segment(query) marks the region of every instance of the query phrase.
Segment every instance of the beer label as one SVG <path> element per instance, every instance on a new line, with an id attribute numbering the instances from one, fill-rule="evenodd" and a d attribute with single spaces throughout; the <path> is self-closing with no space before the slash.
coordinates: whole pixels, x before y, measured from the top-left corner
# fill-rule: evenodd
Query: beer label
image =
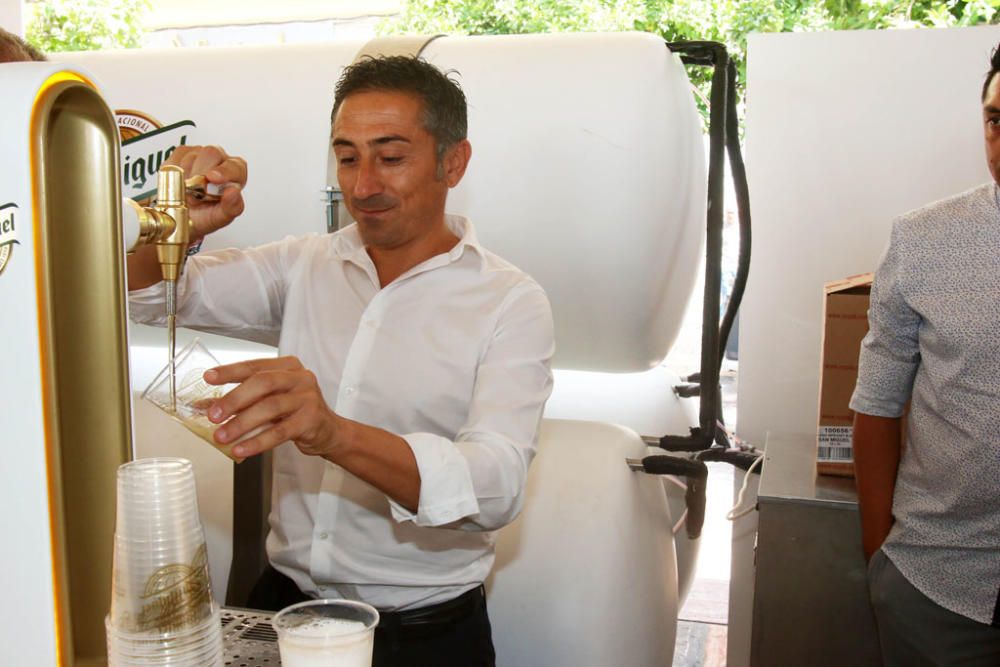
<path id="1" fill-rule="evenodd" d="M 13 246 L 19 244 L 17 237 L 17 222 L 16 215 L 18 207 L 16 203 L 10 202 L 0 206 L 0 274 L 2 274 L 8 263 L 13 252 Z"/>
<path id="2" fill-rule="evenodd" d="M 212 602 L 206 545 L 202 543 L 198 548 L 191 563 L 176 563 L 159 568 L 150 575 L 136 600 L 123 600 L 122 606 L 127 608 L 130 603 L 138 603 L 138 613 L 126 612 L 116 620 L 118 626 L 128 632 L 153 634 L 174 633 L 199 625 L 212 614 Z M 115 593 L 120 597 L 125 593 L 117 581 Z M 128 591 L 133 595 L 139 591 Z"/>
<path id="3" fill-rule="evenodd" d="M 119 110 L 115 112 L 121 140 L 122 190 L 124 196 L 131 198 L 141 205 L 148 205 L 155 196 L 156 192 L 158 170 L 177 146 L 186 145 L 196 125 L 193 121 L 185 120 L 164 126 L 152 117 L 133 110 Z"/>
<path id="4" fill-rule="evenodd" d="M 124 109 L 115 111 L 116 122 L 122 142 L 124 142 L 139 136 L 153 131 L 162 127 L 162 123 L 151 116 L 135 110 Z"/>

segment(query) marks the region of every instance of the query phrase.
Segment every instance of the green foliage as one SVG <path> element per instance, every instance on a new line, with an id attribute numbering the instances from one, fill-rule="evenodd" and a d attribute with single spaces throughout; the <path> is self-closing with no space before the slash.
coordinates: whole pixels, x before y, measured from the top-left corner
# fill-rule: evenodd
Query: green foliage
<path id="1" fill-rule="evenodd" d="M 708 40 L 725 43 L 739 70 L 739 85 L 741 97 L 745 80 L 747 34 L 754 32 L 794 32 L 828 30 L 966 26 L 1000 21 L 1000 0 L 784 0 L 406 0 L 401 14 L 384 21 L 379 30 L 387 34 L 454 34 L 471 35 L 590 31 L 613 31 L 636 30 L 658 34 L 667 41 Z M 703 114 L 711 73 L 708 68 L 691 67 L 689 73 L 698 90 Z"/>
<path id="2" fill-rule="evenodd" d="M 140 47 L 143 35 L 142 20 L 144 14 L 149 8 L 149 0 L 45 0 L 26 7 L 35 9 L 26 26 L 26 40 L 44 52 L 76 51 Z"/>
<path id="3" fill-rule="evenodd" d="M 477 35 L 580 31 L 617 31 L 628 29 L 639 18 L 645 15 L 645 3 L 641 0 L 624 0 L 617 2 L 600 0 L 408 0 L 399 16 L 389 20 L 382 26 L 386 33 L 440 33 Z"/>

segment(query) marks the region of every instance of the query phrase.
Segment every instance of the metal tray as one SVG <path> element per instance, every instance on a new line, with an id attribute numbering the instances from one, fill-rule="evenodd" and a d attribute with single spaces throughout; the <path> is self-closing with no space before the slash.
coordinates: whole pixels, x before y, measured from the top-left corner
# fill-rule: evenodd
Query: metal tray
<path id="1" fill-rule="evenodd" d="M 221 611 L 221 620 L 223 632 L 224 656 L 223 664 L 227 667 L 279 667 L 281 663 L 278 650 L 277 635 L 270 622 L 273 614 L 265 612 L 235 608 L 223 607 Z"/>

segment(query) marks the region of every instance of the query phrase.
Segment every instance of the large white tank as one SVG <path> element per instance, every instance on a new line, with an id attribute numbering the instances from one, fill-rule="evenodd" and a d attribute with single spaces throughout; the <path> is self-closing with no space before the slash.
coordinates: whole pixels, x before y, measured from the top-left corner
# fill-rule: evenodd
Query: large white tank
<path id="1" fill-rule="evenodd" d="M 663 359 L 675 339 L 696 276 L 704 228 L 705 176 L 702 137 L 686 72 L 658 36 L 628 33 L 438 38 L 421 55 L 443 69 L 455 70 L 468 98 L 472 162 L 463 182 L 449 197 L 448 212 L 470 216 L 484 245 L 532 274 L 550 295 L 556 323 L 557 368 L 618 373 L 645 371 Z M 645 452 L 640 440 L 626 429 L 614 429 L 606 465 L 581 464 L 579 456 L 600 444 L 602 429 L 594 427 L 584 446 L 576 428 L 560 421 L 546 426 L 525 519 L 498 536 L 498 570 L 490 588 L 499 664 L 513 667 L 611 664 L 580 661 L 580 657 L 620 655 L 622 635 L 557 624 L 585 643 L 570 650 L 556 634 L 501 631 L 531 622 L 517 591 L 528 585 L 544 592 L 557 562 L 563 583 L 604 576 L 596 591 L 633 591 L 642 577 L 658 583 L 645 591 L 656 600 L 623 601 L 606 616 L 617 625 L 640 629 L 627 640 L 644 644 L 629 655 L 645 664 L 669 664 L 677 606 L 677 562 L 664 528 L 673 524 L 660 484 L 613 462 Z M 247 212 L 238 222 L 208 239 L 204 247 L 245 246 L 327 229 L 325 191 L 334 82 L 364 44 L 355 43 L 124 52 L 62 55 L 92 72 L 112 108 L 140 111 L 167 125 L 185 122 L 186 143 L 217 143 L 248 160 Z M 139 455 L 178 453 L 196 458 L 200 491 L 215 491 L 208 501 L 202 497 L 217 593 L 226 570 L 217 561 L 228 558 L 228 486 L 222 483 L 229 462 L 179 432 L 152 411 L 138 409 L 135 417 Z M 665 381 L 663 403 L 651 401 L 642 387 L 609 400 L 587 398 L 562 375 L 547 417 L 613 421 L 651 435 L 685 431 L 690 418 Z M 545 524 L 558 514 L 558 498 L 545 491 L 568 486 L 597 501 L 614 496 L 615 502 L 592 502 L 593 515 L 565 515 L 585 532 L 603 527 L 615 536 L 588 540 L 590 553 L 566 552 L 571 542 Z M 162 355 L 133 347 L 134 386 L 140 389 L 163 362 Z M 559 619 L 580 601 L 562 594 L 563 603 L 543 607 L 545 620 Z M 134 339 L 162 346 L 164 334 L 133 329 Z M 599 573 L 589 568 L 591 563 L 620 565 Z M 645 430 L 648 424 L 670 424 L 663 432 Z M 225 342 L 212 341 L 213 349 L 226 356 Z M 517 563 L 518 554 L 534 554 L 531 563 Z"/>
<path id="2" fill-rule="evenodd" d="M 705 190 L 703 143 L 685 69 L 657 36 L 639 33 L 440 38 L 431 42 L 421 55 L 438 67 L 455 70 L 469 101 L 469 134 L 474 156 L 464 180 L 449 198 L 449 212 L 470 216 L 484 245 L 531 273 L 547 291 L 553 304 L 558 339 L 556 367 L 617 372 L 647 370 L 663 359 L 675 339 L 696 274 L 703 233 Z M 250 172 L 245 219 L 208 240 L 208 247 L 262 243 L 284 235 L 325 231 L 326 224 L 321 192 L 326 186 L 329 122 L 335 80 L 363 43 L 86 53 L 63 56 L 93 72 L 112 108 L 144 111 L 166 125 L 190 119 L 198 126 L 187 140 L 216 143 L 248 159 Z"/>

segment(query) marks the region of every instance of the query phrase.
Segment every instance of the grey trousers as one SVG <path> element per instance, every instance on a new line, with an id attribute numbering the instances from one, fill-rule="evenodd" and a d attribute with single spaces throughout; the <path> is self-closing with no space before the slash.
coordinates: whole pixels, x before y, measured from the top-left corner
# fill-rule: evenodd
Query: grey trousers
<path id="1" fill-rule="evenodd" d="M 945 609 L 928 598 L 911 584 L 880 549 L 873 557 L 868 569 L 868 577 L 870 596 L 877 622 L 884 667 L 1000 667 L 1000 628 L 981 623 Z"/>

